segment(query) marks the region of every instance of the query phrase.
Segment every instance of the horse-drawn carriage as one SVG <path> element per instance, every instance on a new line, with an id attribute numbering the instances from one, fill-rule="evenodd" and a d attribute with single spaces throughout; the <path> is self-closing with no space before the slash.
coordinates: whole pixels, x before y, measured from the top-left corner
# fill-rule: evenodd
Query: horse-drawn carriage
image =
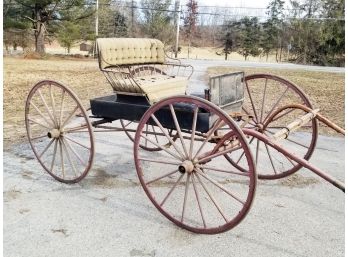
<path id="1" fill-rule="evenodd" d="M 94 133 L 101 131 L 124 131 L 134 144 L 134 163 L 141 185 L 151 201 L 162 214 L 179 226 L 197 233 L 220 233 L 232 228 L 246 216 L 254 199 L 257 179 L 278 179 L 292 174 L 304 166 L 344 191 L 344 185 L 307 162 L 314 150 L 318 135 L 318 119 L 344 134 L 343 130 L 331 123 L 314 110 L 307 96 L 294 84 L 280 77 L 264 74 L 244 76 L 243 71 L 211 77 L 205 91 L 197 95 L 186 95 L 187 83 L 193 72 L 193 66 L 181 64 L 178 60 L 166 61 L 164 46 L 160 41 L 153 39 L 131 39 L 101 38 L 97 40 L 99 66 L 113 90 L 112 94 L 90 100 L 91 110 L 87 112 L 71 89 L 57 82 L 48 80 L 37 83 L 27 97 L 25 119 L 29 141 L 36 157 L 44 169 L 57 180 L 64 183 L 76 183 L 83 179 L 92 167 L 95 152 Z"/>

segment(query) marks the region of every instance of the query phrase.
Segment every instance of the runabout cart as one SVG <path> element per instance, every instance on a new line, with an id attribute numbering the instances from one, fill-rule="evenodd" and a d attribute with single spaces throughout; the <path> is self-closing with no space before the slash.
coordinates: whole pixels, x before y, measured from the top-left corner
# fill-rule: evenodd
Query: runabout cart
<path id="1" fill-rule="evenodd" d="M 71 89 L 57 82 L 48 80 L 37 83 L 30 92 L 26 102 L 25 119 L 29 142 L 36 157 L 44 169 L 57 180 L 64 183 L 76 183 L 83 179 L 91 168 L 94 160 L 94 133 L 124 131 L 134 144 L 134 158 L 135 168 L 141 184 L 148 198 L 163 215 L 179 226 L 193 232 L 210 234 L 224 232 L 236 226 L 248 213 L 254 198 L 257 179 L 276 179 L 288 176 L 305 166 L 343 191 L 345 185 L 307 162 L 315 149 L 318 133 L 318 119 L 341 133 L 345 132 L 320 115 L 318 109 L 314 110 L 307 96 L 294 84 L 277 76 L 262 74 L 244 76 L 243 72 L 220 75 L 210 78 L 208 88 L 202 95 L 185 95 L 187 83 L 193 71 L 191 65 L 183 65 L 177 60 L 166 61 L 164 46 L 160 41 L 153 39 L 139 39 L 101 38 L 97 40 L 99 67 L 114 90 L 112 94 L 90 100 L 91 111 L 87 112 Z"/>

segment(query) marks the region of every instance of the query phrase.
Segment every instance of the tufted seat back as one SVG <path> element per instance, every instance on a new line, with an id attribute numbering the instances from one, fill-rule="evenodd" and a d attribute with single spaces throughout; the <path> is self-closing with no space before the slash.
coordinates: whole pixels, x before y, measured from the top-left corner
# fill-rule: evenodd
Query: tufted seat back
<path id="1" fill-rule="evenodd" d="M 164 46 L 162 42 L 156 39 L 142 38 L 97 38 L 97 44 L 99 63 L 99 67 L 103 69 L 117 65 L 126 65 L 145 64 L 156 63 L 161 64 L 165 62 Z"/>

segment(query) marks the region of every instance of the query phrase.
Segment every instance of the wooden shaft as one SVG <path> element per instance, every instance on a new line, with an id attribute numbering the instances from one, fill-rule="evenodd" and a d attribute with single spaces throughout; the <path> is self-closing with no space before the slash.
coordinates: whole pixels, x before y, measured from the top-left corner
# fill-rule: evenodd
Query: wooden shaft
<path id="1" fill-rule="evenodd" d="M 316 116 L 319 111 L 319 109 L 314 109 L 316 110 L 312 110 L 306 114 L 302 116 L 297 118 L 296 120 L 292 122 L 282 129 L 274 134 L 273 137 L 274 140 L 278 140 L 287 138 L 290 133 L 300 128 L 304 125 L 311 121 L 312 119 L 316 117 Z"/>

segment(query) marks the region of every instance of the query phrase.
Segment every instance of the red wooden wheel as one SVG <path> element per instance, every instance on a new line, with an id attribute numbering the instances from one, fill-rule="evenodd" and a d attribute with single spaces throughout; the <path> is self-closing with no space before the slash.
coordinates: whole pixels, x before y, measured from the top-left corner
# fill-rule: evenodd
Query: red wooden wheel
<path id="1" fill-rule="evenodd" d="M 264 134 L 269 136 L 275 133 L 291 122 L 296 118 L 304 114 L 302 110 L 294 108 L 285 111 L 276 116 L 272 115 L 276 112 L 283 106 L 290 104 L 301 104 L 312 108 L 311 104 L 304 92 L 291 82 L 277 76 L 264 74 L 249 75 L 245 77 L 245 83 L 244 102 L 241 110 L 246 114 L 252 116 L 245 127 L 246 128 L 254 129 Z M 254 157 L 258 176 L 261 179 L 276 179 L 288 176 L 299 170 L 302 166 L 290 160 L 285 156 L 253 137 L 249 137 L 248 140 L 250 149 Z M 307 160 L 311 157 L 316 145 L 318 134 L 318 122 L 314 119 L 303 127 L 298 131 L 290 134 L 288 138 L 280 142 L 285 148 L 297 153 L 297 155 L 302 157 Z M 232 164 L 240 169 L 245 165 L 240 158 L 245 153 L 241 152 L 239 156 L 237 156 L 233 159 L 229 159 Z M 244 120 L 240 120 L 239 125 L 246 122 Z"/>
<path id="2" fill-rule="evenodd" d="M 180 96 L 165 99 L 151 106 L 141 119 L 135 136 L 134 151 L 134 157 L 137 173 L 144 191 L 155 206 L 164 216 L 179 226 L 193 232 L 211 234 L 227 231 L 237 225 L 247 214 L 253 201 L 256 185 L 256 176 L 253 159 L 244 136 L 240 129 L 228 115 L 216 106 L 201 98 L 186 96 Z M 211 118 L 215 119 L 219 122 L 223 122 L 230 128 L 230 132 L 217 144 L 210 140 L 219 126 L 215 126 L 205 133 L 199 131 L 201 113 L 209 113 Z M 146 125 L 150 123 L 155 124 L 167 137 L 171 144 L 169 148 L 161 146 L 146 136 Z M 248 172 L 243 172 L 234 167 L 225 159 L 224 154 L 231 155 L 239 149 L 243 149 L 245 153 L 243 159 L 248 165 Z M 166 120 L 170 119 L 178 135 L 178 139 L 174 142 L 167 133 L 163 121 L 163 110 L 167 110 Z M 162 150 L 158 152 L 151 152 L 140 147 L 140 138 L 148 139 L 150 143 Z M 176 106 L 189 106 L 189 110 L 185 115 L 186 121 L 181 120 Z"/>
<path id="3" fill-rule="evenodd" d="M 36 84 L 31 90 L 26 101 L 25 114 L 25 120 L 28 138 L 32 149 L 38 161 L 46 171 L 58 181 L 66 183 L 74 183 L 78 182 L 86 176 L 92 165 L 94 156 L 94 140 L 92 127 L 87 114 L 79 100 L 76 96 L 70 89 L 55 81 L 44 80 Z"/>

